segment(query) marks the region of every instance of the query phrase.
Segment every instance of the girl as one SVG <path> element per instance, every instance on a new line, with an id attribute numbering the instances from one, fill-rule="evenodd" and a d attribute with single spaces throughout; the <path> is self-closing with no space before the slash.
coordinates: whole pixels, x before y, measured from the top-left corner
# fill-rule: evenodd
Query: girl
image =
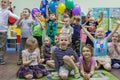
<path id="1" fill-rule="evenodd" d="M 93 56 L 93 50 L 91 46 L 92 45 L 87 44 L 89 45 L 84 45 L 82 49 L 82 55 L 79 59 L 79 61 L 80 71 L 82 75 L 85 79 L 85 80 L 89 80 L 92 75 L 93 75 L 95 68 L 96 61 L 94 57 Z"/>
<path id="2" fill-rule="evenodd" d="M 41 60 L 40 61 L 40 57 L 39 50 L 37 40 L 33 37 L 29 37 L 26 41 L 26 46 L 25 44 L 26 49 L 22 51 L 22 56 L 23 66 L 19 69 L 17 73 L 17 77 L 22 78 L 30 79 L 35 78 L 39 78 L 43 76 L 45 72 L 45 68 L 44 67 L 39 65 Z"/>
<path id="3" fill-rule="evenodd" d="M 32 36 L 32 25 L 37 25 L 38 23 L 37 18 L 36 20 L 36 15 L 34 15 L 35 19 L 35 21 L 29 19 L 30 15 L 30 10 L 28 8 L 24 8 L 22 14 L 21 13 L 21 18 L 18 20 L 17 25 L 21 27 L 21 33 L 20 46 L 19 56 L 19 60 L 17 64 L 19 65 L 23 63 L 22 62 L 21 59 L 22 61 L 22 56 L 20 55 L 22 55 L 21 51 L 25 48 L 25 43 L 28 37 Z"/>
<path id="4" fill-rule="evenodd" d="M 52 47 L 50 38 L 48 36 L 45 37 L 45 39 L 44 39 L 44 46 L 43 46 L 43 56 L 44 56 L 44 60 L 43 63 L 49 65 L 49 63 L 47 61 L 50 60 L 50 57 L 51 57 L 51 53 L 50 53 L 51 47 Z M 50 63 L 51 64 L 51 63 Z"/>
<path id="5" fill-rule="evenodd" d="M 33 8 L 32 11 L 32 15 L 37 15 L 36 16 L 39 22 L 38 25 L 33 25 L 32 28 L 32 34 L 37 40 L 39 45 L 40 53 L 41 53 L 42 39 L 42 35 L 44 28 L 45 24 L 44 26 L 44 18 L 41 13 L 39 9 L 37 8 Z M 33 18 L 34 20 L 35 18 L 36 17 L 32 16 Z M 43 17 L 43 20 L 40 19 Z"/>
<path id="6" fill-rule="evenodd" d="M 87 22 L 86 24 L 88 26 L 87 29 L 93 37 L 95 32 L 96 31 L 97 27 L 102 20 L 103 19 L 103 12 L 101 12 L 101 14 L 100 14 L 100 19 L 97 20 L 97 19 L 91 16 L 89 17 L 89 15 L 91 11 L 91 9 L 89 9 L 88 13 L 87 13 L 87 16 L 86 16 L 86 22 Z M 86 44 L 90 44 L 93 47 L 93 43 L 88 36 L 86 41 Z M 89 18 L 88 17 L 89 17 Z"/>
<path id="7" fill-rule="evenodd" d="M 85 32 L 91 40 L 92 42 L 93 40 L 94 46 L 94 57 L 95 55 L 97 62 L 98 60 L 98 64 L 103 65 L 103 67 L 107 70 L 111 70 L 111 62 L 110 57 L 106 56 L 108 55 L 107 48 L 108 50 L 107 45 L 108 41 L 116 31 L 119 27 L 120 23 L 120 21 L 117 21 L 117 27 L 115 27 L 115 29 L 106 37 L 105 38 L 105 33 L 103 28 L 97 28 L 95 34 L 95 38 L 89 33 L 85 27 L 85 23 L 83 26 L 84 27 L 82 27 Z M 99 68 L 99 66 L 96 67 Z"/>
<path id="8" fill-rule="evenodd" d="M 118 39 L 119 35 L 117 31 L 116 33 L 114 33 L 112 38 L 112 42 L 108 43 L 108 49 L 109 55 L 111 58 L 111 63 L 113 68 L 120 68 L 120 42 L 119 44 Z"/>

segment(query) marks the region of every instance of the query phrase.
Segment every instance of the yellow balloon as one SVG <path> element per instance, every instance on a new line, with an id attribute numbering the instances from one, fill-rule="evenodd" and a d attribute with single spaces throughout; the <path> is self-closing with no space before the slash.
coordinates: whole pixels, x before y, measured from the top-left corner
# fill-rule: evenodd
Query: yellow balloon
<path id="1" fill-rule="evenodd" d="M 63 3 L 59 3 L 57 9 L 58 13 L 60 13 L 60 14 L 64 13 L 64 12 L 66 8 L 65 4 Z"/>

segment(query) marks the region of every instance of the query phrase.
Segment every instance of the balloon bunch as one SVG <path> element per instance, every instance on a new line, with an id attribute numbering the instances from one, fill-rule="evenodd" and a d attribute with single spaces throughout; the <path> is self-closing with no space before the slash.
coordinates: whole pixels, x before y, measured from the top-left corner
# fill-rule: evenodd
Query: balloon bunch
<path id="1" fill-rule="evenodd" d="M 57 5 L 57 9 L 58 13 L 63 14 L 66 10 L 67 8 L 67 11 L 72 12 L 72 15 L 76 16 L 74 15 L 80 15 L 81 11 L 80 5 L 76 4 L 74 6 L 74 1 L 72 0 L 65 0 L 65 3 L 63 3 L 63 1 L 58 4 L 57 0 L 51 0 L 49 4 L 48 3 L 48 1 L 46 0 L 42 0 L 42 7 L 41 5 L 40 9 L 45 18 L 46 14 L 46 5 L 50 5 L 49 6 L 49 10 L 52 12 L 56 12 L 56 7 Z M 60 0 L 60 1 L 61 1 L 62 0 Z"/>
<path id="2" fill-rule="evenodd" d="M 80 5 L 76 4 L 74 6 L 74 1 L 72 0 L 65 0 L 65 4 L 63 3 L 59 3 L 57 9 L 58 13 L 62 14 L 63 13 L 66 11 L 67 8 L 67 11 L 72 12 L 72 15 L 76 16 L 74 15 L 80 15 L 81 11 Z"/>

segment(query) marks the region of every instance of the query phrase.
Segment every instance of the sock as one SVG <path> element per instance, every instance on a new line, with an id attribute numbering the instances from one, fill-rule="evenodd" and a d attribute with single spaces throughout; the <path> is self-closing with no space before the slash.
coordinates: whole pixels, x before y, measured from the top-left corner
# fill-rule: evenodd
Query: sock
<path id="1" fill-rule="evenodd" d="M 79 69 L 76 67 L 74 70 L 75 73 L 79 73 Z"/>

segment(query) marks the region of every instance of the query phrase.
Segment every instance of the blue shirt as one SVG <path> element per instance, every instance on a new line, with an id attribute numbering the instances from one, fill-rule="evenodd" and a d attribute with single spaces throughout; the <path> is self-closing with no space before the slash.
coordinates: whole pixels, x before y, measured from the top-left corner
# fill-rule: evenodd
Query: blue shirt
<path id="1" fill-rule="evenodd" d="M 69 47 L 65 50 L 60 49 L 62 48 L 56 47 L 54 51 L 54 58 L 55 64 L 55 68 L 58 73 L 60 66 L 63 66 L 64 64 L 63 58 L 65 55 L 70 56 L 74 56 L 75 60 L 75 64 L 76 63 L 80 60 L 79 59 L 76 52 L 74 51 L 73 50 L 73 49 Z"/>
<path id="2" fill-rule="evenodd" d="M 71 24 L 72 27 L 74 31 L 73 30 L 74 34 L 73 32 L 72 38 L 76 39 L 80 38 L 80 35 L 81 25 L 79 25 Z"/>
<path id="3" fill-rule="evenodd" d="M 108 47 L 107 48 L 108 40 L 109 39 L 105 38 L 100 40 L 100 44 L 98 43 L 98 39 L 94 38 L 94 42 L 93 40 L 94 46 L 94 56 L 97 56 L 95 57 L 100 56 L 106 56 L 107 55 L 107 51 Z M 101 47 L 102 50 L 100 50 Z"/>

